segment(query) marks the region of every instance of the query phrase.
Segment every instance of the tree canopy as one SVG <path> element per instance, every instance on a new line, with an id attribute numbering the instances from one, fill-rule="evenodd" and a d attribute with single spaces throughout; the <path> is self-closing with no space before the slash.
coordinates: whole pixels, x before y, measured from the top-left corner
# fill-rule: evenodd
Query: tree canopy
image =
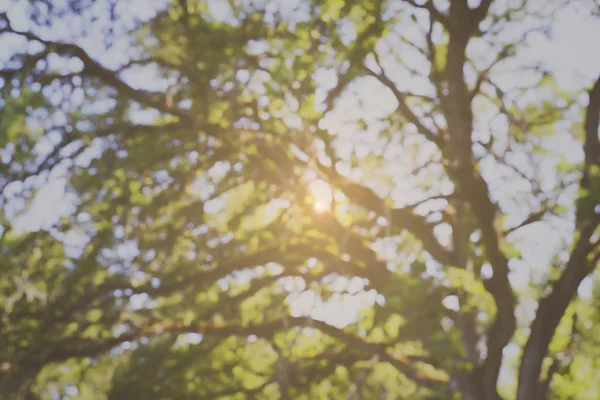
<path id="1" fill-rule="evenodd" d="M 594 1 L 476 0 L 288 0 L 70 1 L 13 1 L 0 19 L 0 398 L 10 400 L 56 399 L 157 400 L 218 399 L 446 399 L 489 400 L 596 399 L 600 397 L 600 294 L 595 288 L 600 252 L 600 78 L 586 83 L 589 91 L 567 90 L 557 84 L 556 75 L 535 50 L 551 35 L 555 17 L 571 6 L 592 20 L 598 8 Z M 584 297 L 577 294 L 584 280 L 593 287 Z"/>

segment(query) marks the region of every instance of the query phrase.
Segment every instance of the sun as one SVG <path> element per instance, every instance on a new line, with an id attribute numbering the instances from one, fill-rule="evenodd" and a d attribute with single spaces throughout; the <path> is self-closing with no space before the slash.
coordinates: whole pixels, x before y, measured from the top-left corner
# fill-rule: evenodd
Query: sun
<path id="1" fill-rule="evenodd" d="M 314 210 L 318 213 L 324 213 L 328 209 L 327 205 L 324 201 L 318 200 L 314 202 Z"/>
<path id="2" fill-rule="evenodd" d="M 309 188 L 313 199 L 313 207 L 316 213 L 323 213 L 329 210 L 332 200 L 332 190 L 330 185 L 325 182 L 321 180 L 315 180 L 309 184 Z"/>

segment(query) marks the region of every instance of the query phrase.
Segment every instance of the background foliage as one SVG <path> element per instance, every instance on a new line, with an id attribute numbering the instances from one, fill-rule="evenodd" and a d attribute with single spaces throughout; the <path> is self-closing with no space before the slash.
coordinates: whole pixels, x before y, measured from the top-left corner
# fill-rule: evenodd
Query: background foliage
<path id="1" fill-rule="evenodd" d="M 590 93 L 567 92 L 557 85 L 553 71 L 535 57 L 535 48 L 551 31 L 555 15 L 575 2 L 521 0 L 517 1 L 318 0 L 300 1 L 57 1 L 13 2 L 0 19 L 1 69 L 0 154 L 1 223 L 0 298 L 0 397 L 8 399 L 492 399 L 598 399 L 598 292 L 576 297 L 581 281 L 594 282 L 599 256 L 600 143 L 598 139 L 600 82 L 589 82 Z M 593 1 L 576 2 L 582 12 L 594 19 L 598 7 Z"/>

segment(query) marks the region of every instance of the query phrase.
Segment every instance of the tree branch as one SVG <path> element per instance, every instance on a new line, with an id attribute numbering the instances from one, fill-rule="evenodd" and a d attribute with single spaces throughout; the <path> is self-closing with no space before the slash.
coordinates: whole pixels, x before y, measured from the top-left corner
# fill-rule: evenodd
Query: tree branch
<path id="1" fill-rule="evenodd" d="M 476 167 L 472 147 L 473 116 L 471 95 L 465 82 L 464 67 L 466 60 L 466 48 L 479 23 L 486 16 L 482 14 L 474 14 L 465 1 L 452 1 L 450 8 L 451 26 L 449 30 L 450 35 L 447 50 L 447 61 L 445 70 L 449 94 L 443 98 L 442 105 L 447 122 L 450 139 L 447 147 L 443 148 L 444 155 L 448 162 L 447 170 L 452 179 L 456 182 L 458 194 L 470 204 L 481 232 L 483 243 L 493 271 L 493 277 L 483 283 L 494 299 L 496 307 L 496 314 L 494 322 L 487 332 L 487 357 L 483 365 L 475 371 L 479 376 L 479 389 L 483 398 L 495 400 L 500 398 L 496 388 L 504 348 L 512 336 L 516 328 L 516 319 L 514 313 L 515 299 L 508 277 L 509 270 L 507 257 L 502 250 L 503 235 L 499 230 L 496 205 L 491 200 L 488 185 Z M 482 3 L 483 7 L 479 12 L 486 10 L 489 5 Z"/>
<path id="2" fill-rule="evenodd" d="M 545 216 L 552 212 L 556 209 L 556 205 L 550 204 L 546 200 L 542 205 L 540 209 L 531 213 L 521 222 L 517 225 L 513 227 L 506 229 L 503 234 L 505 237 L 526 226 L 542 221 Z"/>
<path id="3" fill-rule="evenodd" d="M 595 243 L 589 242 L 600 222 L 600 215 L 595 212 L 598 199 L 593 197 L 589 198 L 590 193 L 584 193 L 577 206 L 577 234 L 578 238 L 571 253 L 570 258 L 563 272 L 548 296 L 540 301 L 536 317 L 531 326 L 529 338 L 525 346 L 519 371 L 519 377 L 517 393 L 517 400 L 523 400 L 536 399 L 539 391 L 538 379 L 541 372 L 542 363 L 548 351 L 548 347 L 567 308 L 575 296 L 582 280 L 591 273 L 596 266 L 595 260 L 588 257 L 594 249 Z M 588 190 L 595 185 L 600 184 L 600 176 L 590 176 L 592 166 L 599 165 L 599 158 L 598 127 L 600 120 L 600 78 L 598 78 L 589 94 L 589 103 L 585 115 L 584 171 L 581 181 L 581 189 Z"/>
<path id="4" fill-rule="evenodd" d="M 381 66 L 382 73 L 378 73 L 368 68 L 366 68 L 367 73 L 375 78 L 389 89 L 390 89 L 398 102 L 398 109 L 403 116 L 411 123 L 413 124 L 422 135 L 432 142 L 440 146 L 442 145 L 441 139 L 438 134 L 437 134 L 423 124 L 420 119 L 408 105 L 405 94 L 401 92 L 393 81 L 386 76 Z"/>
<path id="5" fill-rule="evenodd" d="M 294 327 L 310 327 L 315 328 L 327 335 L 343 342 L 358 350 L 371 354 L 377 354 L 382 360 L 391 364 L 410 379 L 418 383 L 433 389 L 442 389 L 445 383 L 443 379 L 433 376 L 428 376 L 424 373 L 417 370 L 410 364 L 413 360 L 409 357 L 405 359 L 395 357 L 387 350 L 388 344 L 374 342 L 342 329 L 330 325 L 324 322 L 303 317 L 293 317 L 289 316 L 254 325 L 212 325 L 204 323 L 196 323 L 187 326 L 180 322 L 174 321 L 164 321 L 155 326 L 142 329 L 138 335 L 139 337 L 151 335 L 162 332 L 195 333 L 206 335 L 217 335 L 221 336 L 236 335 L 243 336 L 254 335 L 267 338 L 272 337 L 278 330 Z"/>
<path id="6" fill-rule="evenodd" d="M 403 0 L 415 8 L 424 9 L 428 11 L 432 20 L 438 21 L 447 28 L 451 25 L 447 15 L 440 12 L 435 6 L 433 0 L 427 0 L 422 4 L 417 3 L 416 0 Z"/>
<path id="7" fill-rule="evenodd" d="M 25 38 L 30 41 L 36 41 L 42 44 L 46 47 L 48 53 L 55 53 L 61 55 L 78 57 L 84 65 L 84 73 L 97 77 L 105 83 L 113 87 L 124 95 L 140 103 L 163 111 L 179 117 L 189 122 L 194 120 L 188 111 L 171 104 L 164 94 L 135 89 L 120 79 L 116 72 L 104 67 L 90 56 L 80 47 L 74 44 L 45 40 L 32 32 L 26 31 L 19 31 L 12 28 L 10 21 L 6 15 L 1 15 L 7 25 L 0 32 L 16 34 Z"/>
<path id="8" fill-rule="evenodd" d="M 566 346 L 560 353 L 555 355 L 551 364 L 547 371 L 546 378 L 539 383 L 538 396 L 538 400 L 547 400 L 550 393 L 550 387 L 553 377 L 565 363 L 565 358 L 570 357 L 575 349 L 577 343 L 578 331 L 577 325 L 578 317 L 576 313 L 574 313 L 572 318 L 570 339 Z"/>
<path id="9" fill-rule="evenodd" d="M 354 203 L 368 210 L 373 211 L 380 215 L 384 216 L 389 215 L 391 228 L 399 231 L 406 230 L 420 240 L 425 250 L 433 256 L 437 262 L 447 266 L 456 266 L 455 259 L 452 250 L 447 248 L 440 243 L 434 233 L 433 226 L 422 217 L 414 213 L 411 207 L 396 209 L 389 209 L 385 206 L 385 202 L 370 189 L 357 183 L 348 180 L 340 176 L 334 168 L 323 168 L 324 172 L 337 188 L 338 188 Z"/>

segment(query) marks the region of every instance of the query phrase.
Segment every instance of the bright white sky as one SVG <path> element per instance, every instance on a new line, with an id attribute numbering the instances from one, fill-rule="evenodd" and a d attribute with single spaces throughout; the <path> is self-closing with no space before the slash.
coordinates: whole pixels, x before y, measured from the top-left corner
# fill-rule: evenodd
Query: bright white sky
<path id="1" fill-rule="evenodd" d="M 593 19 L 585 16 L 578 9 L 577 5 L 572 4 L 558 15 L 558 19 L 554 27 L 553 39 L 549 41 L 540 40 L 539 46 L 529 53 L 529 58 L 547 62 L 557 78 L 560 86 L 569 92 L 588 87 L 600 72 L 600 30 L 600 18 Z M 376 297 L 374 293 L 339 296 L 323 305 L 313 293 L 296 294 L 293 309 L 294 314 L 312 313 L 315 318 L 324 320 L 336 326 L 343 326 L 355 319 L 357 310 L 362 307 L 372 305 Z M 52 184 L 46 186 L 35 201 L 29 213 L 20 219 L 19 224 L 24 229 L 33 229 L 51 224 L 59 214 L 69 209 L 69 204 L 64 198 L 64 180 L 58 176 Z M 537 237 L 542 244 L 523 248 L 523 259 L 519 264 L 519 271 L 511 276 L 513 283 L 520 286 L 526 283 L 531 270 L 542 269 L 547 265 L 554 246 L 560 238 L 560 232 L 552 231 L 546 226 L 541 226 L 522 231 L 530 238 Z M 365 107 L 375 110 L 389 104 L 389 94 L 365 83 L 360 88 L 366 100 Z M 9 12 L 17 28 L 27 24 L 22 14 L 16 9 Z M 352 281 L 335 283 L 341 289 L 349 283 L 351 291 L 360 289 L 361 282 Z M 589 295 L 593 283 L 588 279 L 580 290 L 582 295 Z M 148 78 L 138 74 L 133 83 L 143 85 L 148 84 Z M 118 56 L 111 60 L 103 56 L 103 62 L 115 66 L 121 63 Z M 94 56 L 94 43 L 88 41 L 81 44 Z M 150 10 L 144 0 L 137 0 L 138 6 L 135 10 Z M 0 59 L 5 59 L 10 48 L 0 46 Z M 578 156 L 580 149 L 567 146 L 564 151 Z M 517 348 L 508 348 L 507 356 L 515 356 Z M 0 11 L 7 8 L 7 0 L 0 0 Z M 504 382 L 508 383 L 512 377 L 504 374 Z M 288 289 L 292 290 L 294 285 L 290 282 Z M 352 106 L 347 106 L 349 112 L 353 112 Z"/>

